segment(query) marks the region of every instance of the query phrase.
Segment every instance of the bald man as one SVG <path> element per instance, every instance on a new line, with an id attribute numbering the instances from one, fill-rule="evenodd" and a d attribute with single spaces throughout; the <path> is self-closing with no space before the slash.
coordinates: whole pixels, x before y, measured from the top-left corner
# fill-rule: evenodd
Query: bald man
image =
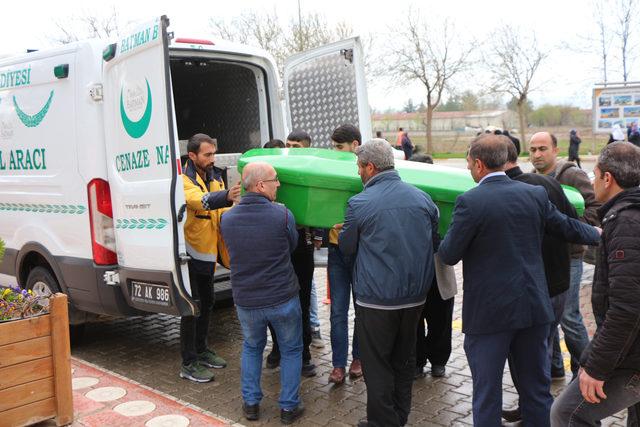
<path id="1" fill-rule="evenodd" d="M 597 210 L 602 204 L 596 200 L 594 190 L 587 174 L 574 163 L 557 158 L 559 151 L 556 136 L 548 132 L 537 132 L 530 139 L 530 160 L 535 168 L 534 173 L 542 174 L 555 178 L 560 184 L 574 187 L 580 192 L 585 202 L 585 211 L 580 220 L 595 226 L 599 225 Z M 570 287 L 567 293 L 564 312 L 560 324 L 564 333 L 565 341 L 571 356 L 571 368 L 573 376 L 577 375 L 580 357 L 590 341 L 579 308 L 579 298 L 580 286 L 583 269 L 583 260 L 585 247 L 581 245 L 571 245 L 570 278 Z M 554 346 L 554 354 L 551 373 L 553 378 L 564 380 L 565 376 L 563 363 L 560 351 L 559 341 L 556 335 Z"/>
<path id="2" fill-rule="evenodd" d="M 298 244 L 298 235 L 293 215 L 285 206 L 275 203 L 277 190 L 280 185 L 276 171 L 269 164 L 257 162 L 248 164 L 243 170 L 242 181 L 245 193 L 238 205 L 224 214 L 221 221 L 221 231 L 230 255 L 232 292 L 243 334 L 243 347 L 241 361 L 241 388 L 243 399 L 243 413 L 248 420 L 258 420 L 260 415 L 260 404 L 263 394 L 260 385 L 263 352 L 266 344 L 267 323 L 272 325 L 278 337 L 281 356 L 281 391 L 280 395 L 281 421 L 289 425 L 301 416 L 304 409 L 299 398 L 300 376 L 302 365 L 302 323 L 298 284 L 290 256 Z"/>

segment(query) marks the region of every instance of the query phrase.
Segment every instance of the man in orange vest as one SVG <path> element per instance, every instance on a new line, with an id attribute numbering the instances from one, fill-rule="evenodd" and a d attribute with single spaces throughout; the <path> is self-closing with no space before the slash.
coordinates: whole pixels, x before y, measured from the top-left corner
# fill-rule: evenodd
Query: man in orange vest
<path id="1" fill-rule="evenodd" d="M 396 142 L 396 148 L 400 150 L 402 150 L 402 141 L 404 134 L 403 128 L 399 126 L 398 130 Z"/>

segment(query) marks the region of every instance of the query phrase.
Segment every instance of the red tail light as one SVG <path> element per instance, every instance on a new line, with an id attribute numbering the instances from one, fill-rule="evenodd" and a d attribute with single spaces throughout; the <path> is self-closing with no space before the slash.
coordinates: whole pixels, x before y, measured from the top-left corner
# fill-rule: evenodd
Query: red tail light
<path id="1" fill-rule="evenodd" d="M 107 265 L 116 264 L 117 260 L 115 240 L 115 233 L 113 221 L 112 207 L 109 184 L 105 180 L 99 179 L 94 179 L 88 185 L 88 191 L 89 209 L 93 256 L 94 262 L 99 265 Z"/>
<path id="2" fill-rule="evenodd" d="M 175 43 L 193 44 L 208 45 L 215 45 L 212 41 L 204 39 L 186 38 L 177 38 L 175 41 L 177 42 Z"/>

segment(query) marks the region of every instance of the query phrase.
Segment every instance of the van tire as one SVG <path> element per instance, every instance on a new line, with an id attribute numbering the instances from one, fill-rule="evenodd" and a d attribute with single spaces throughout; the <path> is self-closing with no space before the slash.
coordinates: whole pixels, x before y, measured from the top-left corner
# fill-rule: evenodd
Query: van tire
<path id="1" fill-rule="evenodd" d="M 30 271 L 25 285 L 25 289 L 30 290 L 39 295 L 52 295 L 61 291 L 59 284 L 49 269 L 41 266 L 37 266 Z M 84 323 L 69 326 L 71 343 L 77 343 L 81 341 L 85 330 Z M 69 310 L 74 310 L 70 305 Z"/>
<path id="2" fill-rule="evenodd" d="M 25 289 L 30 290 L 39 295 L 48 296 L 61 292 L 59 284 L 51 272 L 51 271 L 46 268 L 38 265 L 29 272 L 25 286 Z"/>

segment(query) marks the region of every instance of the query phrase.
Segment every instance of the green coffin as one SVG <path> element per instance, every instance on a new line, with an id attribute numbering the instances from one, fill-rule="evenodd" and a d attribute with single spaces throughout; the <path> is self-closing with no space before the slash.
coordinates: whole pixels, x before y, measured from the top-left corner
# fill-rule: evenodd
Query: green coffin
<path id="1" fill-rule="evenodd" d="M 238 162 L 239 172 L 248 162 L 264 162 L 272 165 L 277 172 L 281 186 L 278 191 L 277 199 L 291 210 L 295 217 L 297 223 L 313 227 L 330 228 L 335 224 L 343 222 L 348 199 L 362 190 L 362 183 L 357 171 L 356 158 L 355 154 L 324 149 L 304 148 L 300 149 L 253 149 L 242 155 Z M 396 167 L 403 181 L 412 184 L 429 194 L 440 210 L 440 232 L 443 236 L 449 226 L 455 201 L 458 196 L 476 185 L 467 170 L 423 163 L 396 160 Z M 579 192 L 573 188 L 565 187 L 565 193 L 580 215 L 584 212 L 584 202 Z"/>

